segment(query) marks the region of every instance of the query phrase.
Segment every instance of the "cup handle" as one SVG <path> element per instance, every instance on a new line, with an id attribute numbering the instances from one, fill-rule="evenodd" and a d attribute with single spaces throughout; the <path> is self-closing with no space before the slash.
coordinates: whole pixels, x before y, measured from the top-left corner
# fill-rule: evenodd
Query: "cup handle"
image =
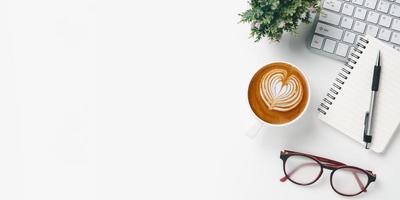
<path id="1" fill-rule="evenodd" d="M 263 126 L 264 125 L 260 122 L 255 122 L 249 129 L 246 133 L 246 134 L 250 139 L 254 139 L 259 133 L 261 130 Z"/>

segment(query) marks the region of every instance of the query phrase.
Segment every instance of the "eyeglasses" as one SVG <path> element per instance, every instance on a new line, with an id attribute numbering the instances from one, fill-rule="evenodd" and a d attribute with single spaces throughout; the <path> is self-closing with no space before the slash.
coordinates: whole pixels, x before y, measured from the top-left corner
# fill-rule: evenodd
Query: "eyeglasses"
<path id="1" fill-rule="evenodd" d="M 286 150 L 280 152 L 280 157 L 283 161 L 283 168 L 285 176 L 280 179 L 281 183 L 287 180 L 299 185 L 310 185 L 316 182 L 321 176 L 323 172 L 323 169 L 327 169 L 332 170 L 330 177 L 330 183 L 333 190 L 337 193 L 344 196 L 354 196 L 367 191 L 366 189 L 370 183 L 376 181 L 376 175 L 371 171 L 352 166 L 349 166 L 343 163 L 317 156 Z"/>

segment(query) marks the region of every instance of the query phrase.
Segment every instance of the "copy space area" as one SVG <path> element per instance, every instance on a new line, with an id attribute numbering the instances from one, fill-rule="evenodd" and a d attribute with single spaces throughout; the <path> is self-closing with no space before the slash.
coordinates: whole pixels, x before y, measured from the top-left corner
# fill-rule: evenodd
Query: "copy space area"
<path id="1" fill-rule="evenodd" d="M 249 37 L 249 25 L 238 23 L 241 18 L 237 15 L 248 7 L 246 0 L 195 1 L 181 0 L 160 1 L 100 0 L 36 0 L 10 0 L 0 2 L 0 199 L 57 200 L 155 199 L 195 200 L 336 199 L 348 199 L 338 195 L 330 188 L 328 170 L 315 185 L 307 187 L 279 181 L 283 174 L 279 151 L 286 149 L 315 154 L 374 171 L 378 180 L 369 188 L 368 193 L 355 198 L 372 199 L 392 199 L 400 195 L 397 185 L 400 175 L 397 171 L 400 167 L 400 138 L 395 136 L 386 153 L 381 155 L 366 151 L 358 144 L 319 120 L 316 109 L 343 63 L 310 53 L 304 44 L 312 25 L 301 25 L 298 36 L 285 34 L 279 43 L 271 43 L 265 40 L 255 43 Z M 311 102 L 303 118 L 286 128 L 265 127 L 255 139 L 249 139 L 245 134 L 256 121 L 247 103 L 247 86 L 254 72 L 266 64 L 279 59 L 299 66 L 309 79 Z"/>

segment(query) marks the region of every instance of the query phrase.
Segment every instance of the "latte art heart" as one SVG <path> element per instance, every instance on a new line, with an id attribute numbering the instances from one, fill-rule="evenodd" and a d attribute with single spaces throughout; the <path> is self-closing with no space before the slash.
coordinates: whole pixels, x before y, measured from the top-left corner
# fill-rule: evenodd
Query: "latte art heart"
<path id="1" fill-rule="evenodd" d="M 264 75 L 261 80 L 260 91 L 261 96 L 263 101 L 270 110 L 283 111 L 281 112 L 289 111 L 295 108 L 302 101 L 303 95 L 303 89 L 300 79 L 294 75 L 290 75 L 288 78 L 288 72 L 283 69 L 273 69 Z"/>

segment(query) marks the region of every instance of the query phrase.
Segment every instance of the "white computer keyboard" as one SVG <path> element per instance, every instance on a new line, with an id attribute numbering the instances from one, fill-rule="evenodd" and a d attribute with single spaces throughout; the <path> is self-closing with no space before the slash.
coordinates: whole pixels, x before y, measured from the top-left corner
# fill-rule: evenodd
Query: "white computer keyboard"
<path id="1" fill-rule="evenodd" d="M 322 9 L 314 24 L 314 30 L 307 43 L 309 48 L 314 52 L 333 58 L 341 60 L 346 60 L 347 56 L 353 47 L 359 35 L 363 35 L 367 34 L 377 38 L 400 50 L 400 0 L 324 0 L 322 3 Z"/>

